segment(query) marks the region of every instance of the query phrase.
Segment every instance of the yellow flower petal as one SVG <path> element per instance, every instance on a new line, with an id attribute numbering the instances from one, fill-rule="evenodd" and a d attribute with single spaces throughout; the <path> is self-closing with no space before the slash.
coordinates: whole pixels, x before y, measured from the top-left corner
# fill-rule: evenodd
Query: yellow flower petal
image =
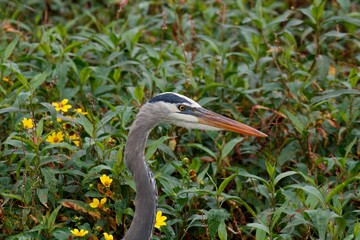
<path id="1" fill-rule="evenodd" d="M 105 204 L 107 200 L 107 198 L 102 198 L 100 202 L 101 205 Z"/>
<path id="2" fill-rule="evenodd" d="M 94 198 L 92 203 L 89 204 L 91 208 L 98 208 L 98 207 L 100 203 L 99 199 L 95 198 Z"/>
<path id="3" fill-rule="evenodd" d="M 75 109 L 76 112 L 82 114 L 82 115 L 86 115 L 87 113 L 87 112 L 82 110 L 81 108 L 79 108 Z"/>
<path id="4" fill-rule="evenodd" d="M 113 179 L 112 179 L 108 176 L 104 174 L 100 177 L 100 180 L 105 187 L 110 187 L 111 183 L 112 183 Z"/>
<path id="5" fill-rule="evenodd" d="M 80 141 L 73 140 L 72 142 L 76 145 L 75 146 L 79 147 L 80 145 Z"/>
<path id="6" fill-rule="evenodd" d="M 54 107 L 56 111 L 60 111 L 60 105 L 56 102 L 52 102 L 52 104 Z"/>
<path id="7" fill-rule="evenodd" d="M 33 122 L 33 121 L 30 117 L 29 119 L 25 118 L 22 120 L 23 127 L 27 129 L 30 129 L 34 127 Z"/>
<path id="8" fill-rule="evenodd" d="M 166 216 L 162 216 L 162 211 L 157 211 L 156 216 L 156 221 L 154 226 L 159 229 L 160 229 L 161 226 L 166 226 L 166 222 L 164 221 L 168 218 Z"/>
<path id="9" fill-rule="evenodd" d="M 105 232 L 103 233 L 105 240 L 113 240 L 113 235 L 109 234 Z"/>
<path id="10" fill-rule="evenodd" d="M 66 105 L 68 103 L 68 99 L 64 99 L 60 102 L 61 104 L 62 105 Z"/>
<path id="11" fill-rule="evenodd" d="M 47 137 L 46 141 L 50 143 L 51 144 L 59 143 L 63 141 L 64 139 L 64 134 L 61 132 L 53 132 L 52 134 Z"/>
<path id="12" fill-rule="evenodd" d="M 55 108 L 57 112 L 58 111 L 68 112 L 69 109 L 73 107 L 72 106 L 68 104 L 66 103 L 68 103 L 68 99 L 63 99 L 60 103 L 58 102 L 52 102 L 52 104 Z"/>
<path id="13" fill-rule="evenodd" d="M 72 142 L 78 147 L 80 146 L 80 139 L 76 133 L 74 131 L 72 134 L 68 134 L 67 137 Z"/>
<path id="14" fill-rule="evenodd" d="M 79 232 L 79 229 L 73 229 L 75 230 L 70 230 L 73 235 L 77 237 L 82 237 L 88 234 L 88 230 L 81 229 Z"/>

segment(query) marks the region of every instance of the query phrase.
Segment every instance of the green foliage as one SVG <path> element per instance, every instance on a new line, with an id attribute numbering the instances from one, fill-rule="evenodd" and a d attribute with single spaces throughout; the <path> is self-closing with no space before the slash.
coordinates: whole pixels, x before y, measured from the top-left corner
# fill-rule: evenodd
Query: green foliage
<path id="1" fill-rule="evenodd" d="M 233 133 L 203 132 L 162 125 L 151 132 L 145 156 L 157 180 L 159 195 L 159 208 L 167 218 L 167 225 L 154 231 L 153 239 L 360 239 L 359 206 L 360 136 L 359 33 L 360 25 L 359 4 L 355 1 L 344 0 L 283 1 L 138 1 L 78 1 L 35 1 L 1 1 L 0 61 L 0 239 L 68 239 L 72 237 L 71 229 L 81 229 L 89 231 L 82 239 L 104 239 L 104 231 L 119 240 L 129 227 L 134 213 L 134 182 L 124 163 L 123 152 L 128 130 L 140 106 L 157 93 L 171 91 L 182 93 L 196 100 L 205 107 L 253 126 L 268 134 L 266 139 L 245 138 Z M 114 181 L 108 186 L 99 180 L 104 173 Z M 55 103 L 72 106 L 68 111 L 56 109 Z M 32 121 L 33 126 L 23 124 L 25 118 Z M 91 208 L 95 198 L 101 203 Z"/>

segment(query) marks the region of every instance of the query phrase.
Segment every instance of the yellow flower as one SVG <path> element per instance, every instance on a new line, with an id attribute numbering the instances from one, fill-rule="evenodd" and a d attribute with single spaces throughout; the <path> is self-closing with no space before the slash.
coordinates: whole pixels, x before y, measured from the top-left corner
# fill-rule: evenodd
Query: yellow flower
<path id="1" fill-rule="evenodd" d="M 164 221 L 168 218 L 166 216 L 162 216 L 162 211 L 157 211 L 156 215 L 156 219 L 155 226 L 156 228 L 160 229 L 161 226 L 166 226 L 166 222 Z"/>
<path id="2" fill-rule="evenodd" d="M 72 106 L 68 104 L 66 103 L 68 103 L 68 99 L 64 99 L 60 102 L 52 102 L 52 104 L 55 108 L 57 112 L 58 111 L 68 112 L 69 109 L 73 107 Z"/>
<path id="3" fill-rule="evenodd" d="M 52 134 L 47 137 L 46 141 L 52 144 L 59 143 L 63 141 L 64 139 L 64 134 L 61 132 L 53 132 Z"/>
<path id="4" fill-rule="evenodd" d="M 73 229 L 75 230 L 71 230 L 71 232 L 74 236 L 78 237 L 82 237 L 88 234 L 88 230 L 81 229 L 79 232 L 79 229 Z"/>
<path id="5" fill-rule="evenodd" d="M 3 77 L 2 80 L 7 83 L 11 85 L 13 84 L 13 80 L 12 82 L 8 77 Z"/>
<path id="6" fill-rule="evenodd" d="M 29 119 L 25 118 L 22 120 L 23 127 L 27 129 L 30 129 L 34 127 L 33 121 L 30 117 Z"/>
<path id="7" fill-rule="evenodd" d="M 102 206 L 106 203 L 107 199 L 108 198 L 102 198 L 99 202 L 99 199 L 95 198 L 94 198 L 92 203 L 89 204 L 91 208 L 102 208 Z"/>
<path id="8" fill-rule="evenodd" d="M 86 115 L 87 113 L 87 112 L 82 110 L 81 108 L 78 108 L 74 110 L 76 111 L 74 112 L 79 113 L 83 115 Z"/>
<path id="9" fill-rule="evenodd" d="M 113 235 L 109 234 L 105 232 L 103 233 L 105 240 L 113 240 Z"/>
<path id="10" fill-rule="evenodd" d="M 78 147 L 79 147 L 80 143 L 78 135 L 74 132 L 72 134 L 68 134 L 67 137 L 72 142 Z"/>
<path id="11" fill-rule="evenodd" d="M 102 183 L 105 187 L 110 187 L 111 183 L 112 183 L 113 179 L 112 179 L 108 176 L 104 174 L 100 177 L 100 179 Z"/>

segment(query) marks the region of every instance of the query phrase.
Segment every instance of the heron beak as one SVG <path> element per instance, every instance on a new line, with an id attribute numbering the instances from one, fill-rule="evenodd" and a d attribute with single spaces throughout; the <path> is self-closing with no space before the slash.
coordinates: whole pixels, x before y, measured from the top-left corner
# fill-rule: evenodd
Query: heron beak
<path id="1" fill-rule="evenodd" d="M 229 118 L 223 116 L 203 108 L 197 108 L 196 111 L 198 112 L 197 116 L 199 120 L 199 123 L 202 124 L 214 127 L 225 130 L 236 132 L 241 134 L 254 136 L 257 137 L 267 137 L 268 135 L 249 126 Z"/>

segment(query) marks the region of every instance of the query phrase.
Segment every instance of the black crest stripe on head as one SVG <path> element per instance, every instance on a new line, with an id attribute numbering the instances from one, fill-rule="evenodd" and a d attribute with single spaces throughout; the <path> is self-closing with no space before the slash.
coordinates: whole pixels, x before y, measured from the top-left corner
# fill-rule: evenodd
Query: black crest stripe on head
<path id="1" fill-rule="evenodd" d="M 191 103 L 187 100 L 175 94 L 169 93 L 163 93 L 165 94 L 161 94 L 157 96 L 156 96 L 149 100 L 149 103 L 153 103 L 161 101 L 168 103 L 186 103 L 190 104 Z"/>

